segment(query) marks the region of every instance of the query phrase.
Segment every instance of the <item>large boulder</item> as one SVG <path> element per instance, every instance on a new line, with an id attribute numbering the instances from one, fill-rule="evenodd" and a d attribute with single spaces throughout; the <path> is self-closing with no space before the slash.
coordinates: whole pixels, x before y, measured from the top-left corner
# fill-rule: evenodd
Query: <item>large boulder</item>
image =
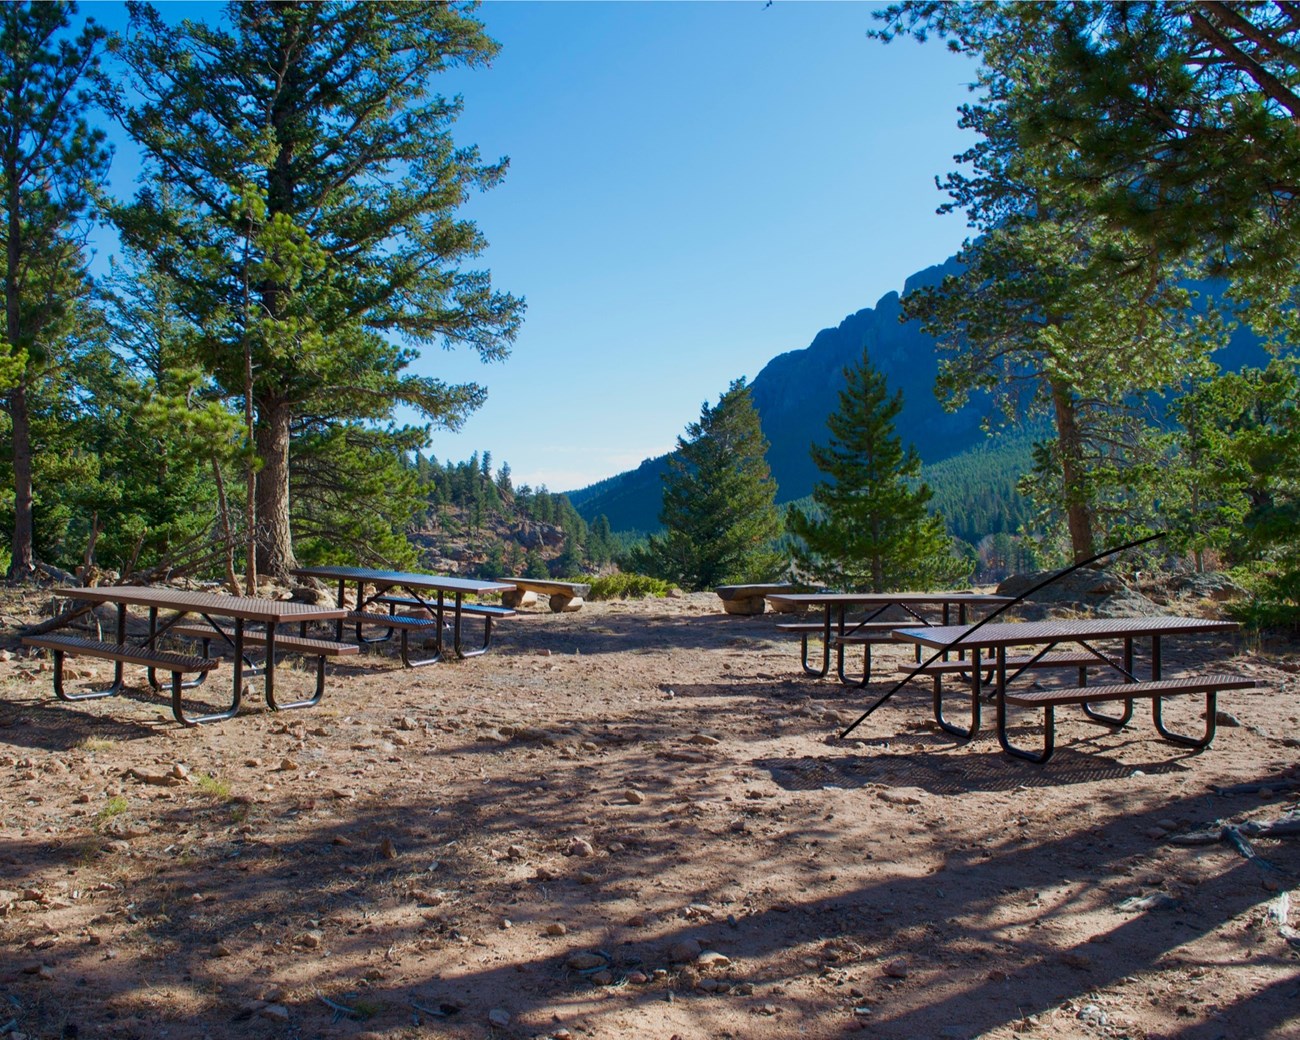
<path id="1" fill-rule="evenodd" d="M 1225 574 L 1218 572 L 1212 573 L 1194 573 L 1179 576 L 1171 581 L 1170 590 L 1173 594 L 1200 599 L 1207 599 L 1217 602 L 1224 602 L 1246 597 L 1247 591 Z"/>
<path id="2" fill-rule="evenodd" d="M 1008 577 L 997 588 L 997 595 L 1019 596 L 1057 574 L 1062 576 L 1027 596 L 1025 600 L 1009 609 L 1025 619 L 1041 618 L 1060 610 L 1081 610 L 1105 617 L 1148 616 L 1164 613 L 1164 608 L 1128 585 L 1113 573 L 1097 568 L 1085 567 L 1069 573 L 1047 571 Z"/>

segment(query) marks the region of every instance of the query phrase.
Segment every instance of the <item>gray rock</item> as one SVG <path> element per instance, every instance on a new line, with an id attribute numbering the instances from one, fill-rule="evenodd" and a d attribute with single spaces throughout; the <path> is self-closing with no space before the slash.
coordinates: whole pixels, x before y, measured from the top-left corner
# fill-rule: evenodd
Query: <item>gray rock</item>
<path id="1" fill-rule="evenodd" d="M 1170 585 L 1170 590 L 1176 594 L 1221 602 L 1242 598 L 1247 591 L 1225 574 L 1215 572 L 1211 573 L 1189 574 L 1175 579 Z"/>

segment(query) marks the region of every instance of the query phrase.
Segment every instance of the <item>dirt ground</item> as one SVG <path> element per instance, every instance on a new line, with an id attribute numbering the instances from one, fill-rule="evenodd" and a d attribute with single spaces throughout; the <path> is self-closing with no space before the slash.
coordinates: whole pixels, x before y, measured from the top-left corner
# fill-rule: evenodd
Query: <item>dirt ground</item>
<path id="1" fill-rule="evenodd" d="M 372 652 L 334 666 L 320 707 L 270 714 L 255 690 L 237 720 L 186 731 L 128 667 L 129 695 L 71 705 L 53 700 L 48 663 L 16 650 L 0 665 L 0 1033 L 3 1037 L 530 1038 L 1047 1038 L 1300 1038 L 1300 911 L 1287 905 L 1300 873 L 1300 839 L 1178 844 L 1178 838 L 1221 822 L 1275 819 L 1292 809 L 1300 786 L 1297 647 L 1189 638 L 1167 642 L 1165 674 L 1208 666 L 1258 677 L 1261 689 L 1222 696 L 1223 721 L 1212 750 L 1195 755 L 1158 740 L 1146 713 L 1118 734 L 1059 711 L 1057 756 L 1045 767 L 1009 760 L 989 733 L 963 746 L 932 726 L 927 686 L 908 687 L 846 741 L 836 733 L 868 703 L 868 693 L 800 675 L 797 642 L 776 629 L 780 616 L 725 616 L 713 595 L 589 604 L 576 614 L 524 613 L 499 625 L 491 653 L 476 659 L 407 671 L 391 656 Z M 7 595 L 4 644 L 15 650 L 17 627 L 49 612 L 49 597 Z M 78 661 L 81 682 L 107 675 L 111 665 Z M 905 664 L 907 651 L 889 649 L 887 664 Z"/>

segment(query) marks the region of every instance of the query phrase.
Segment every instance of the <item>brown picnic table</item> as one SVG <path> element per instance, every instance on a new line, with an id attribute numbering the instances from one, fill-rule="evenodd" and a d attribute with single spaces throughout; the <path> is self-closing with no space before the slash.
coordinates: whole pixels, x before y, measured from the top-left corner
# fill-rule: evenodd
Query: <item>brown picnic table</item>
<path id="1" fill-rule="evenodd" d="M 845 674 L 845 646 L 862 645 L 864 649 L 863 674 L 857 685 L 866 686 L 870 678 L 872 645 L 891 642 L 893 630 L 909 625 L 907 619 L 926 626 L 934 624 L 922 611 L 938 609 L 942 626 L 950 623 L 955 608 L 958 622 L 964 624 L 970 607 L 999 607 L 1012 602 L 1012 597 L 966 592 L 916 592 L 848 593 L 819 592 L 774 594 L 767 597 L 774 605 L 789 609 L 821 607 L 822 621 L 782 623 L 778 627 L 782 630 L 799 633 L 801 637 L 801 664 L 805 673 L 823 679 L 830 671 L 831 647 L 835 646 L 837 675 L 842 683 L 854 682 Z M 820 665 L 809 662 L 809 636 L 820 636 L 822 649 Z M 892 609 L 905 615 L 904 620 L 885 620 L 884 615 Z M 864 610 L 866 616 L 849 620 L 848 613 L 856 609 Z"/>
<path id="2" fill-rule="evenodd" d="M 1176 616 L 1059 620 L 1037 622 L 905 628 L 894 632 L 895 639 L 944 653 L 947 662 L 931 661 L 917 670 L 934 676 L 934 717 L 943 729 L 967 740 L 978 732 L 984 687 L 991 683 L 996 704 L 998 740 L 1010 755 L 1038 763 L 1046 762 L 1054 751 L 1054 708 L 1077 703 L 1090 720 L 1119 730 L 1131 720 L 1134 699 L 1150 699 L 1154 725 L 1162 737 L 1177 745 L 1197 749 L 1207 747 L 1215 735 L 1217 691 L 1256 687 L 1255 681 L 1221 673 L 1164 678 L 1162 651 L 1164 638 L 1199 633 L 1233 633 L 1240 627 L 1234 622 Z M 1090 663 L 1115 672 L 1123 682 L 1089 685 L 1081 669 L 1079 684 L 1045 688 L 1037 683 L 1026 689 L 1012 689 L 1010 684 L 1027 671 L 1037 675 L 1043 667 L 1081 668 Z M 1162 698 L 1184 694 L 1205 695 L 1205 731 L 1198 737 L 1168 729 L 1162 717 Z M 1007 731 L 1008 705 L 1043 710 L 1043 751 L 1027 751 L 1012 744 Z M 942 675 L 956 673 L 970 688 L 971 722 L 967 729 L 953 724 L 943 717 Z M 1137 677 L 1134 648 L 1137 640 L 1149 641 L 1147 679 Z M 1110 715 L 1092 708 L 1092 704 L 1123 703 L 1123 714 Z M 1097 643 L 1119 641 L 1119 654 L 1103 652 Z M 1012 648 L 1029 648 L 1029 653 L 1008 654 Z M 1077 649 L 1062 654 L 1061 645 Z"/>
<path id="3" fill-rule="evenodd" d="M 513 590 L 513 583 L 358 567 L 329 565 L 292 570 L 293 575 L 337 582 L 337 606 L 343 610 L 336 628 L 337 639 L 342 639 L 345 622 L 353 623 L 358 644 L 386 642 L 399 633 L 401 661 L 407 668 L 436 663 L 445 659 L 444 625 L 451 624 L 453 653 L 464 659 L 485 653 L 490 644 L 494 620 L 515 615 L 510 607 L 465 602 L 465 597 Z M 484 636 L 480 646 L 468 648 L 462 642 L 463 621 L 472 617 L 484 621 Z M 412 658 L 408 639 L 411 632 L 435 639 L 432 656 L 417 661 Z M 355 609 L 344 609 L 348 583 L 356 585 Z M 363 628 L 382 628 L 385 634 L 375 637 L 365 636 Z M 391 595 L 393 588 L 403 591 L 405 596 Z"/>
<path id="4" fill-rule="evenodd" d="M 277 625 L 336 620 L 346 611 L 297 602 L 143 586 L 105 586 L 55 589 L 56 596 L 83 604 L 83 608 L 66 618 L 69 623 L 96 604 L 113 604 L 117 609 L 115 640 L 93 640 L 59 631 L 23 638 L 23 644 L 51 651 L 54 659 L 53 683 L 56 696 L 65 702 L 108 697 L 122 692 L 124 664 L 143 665 L 152 688 L 161 689 L 156 672 L 170 673 L 172 712 L 177 721 L 187 726 L 225 720 L 239 712 L 246 675 L 263 674 L 266 702 L 273 711 L 316 705 L 323 694 L 325 657 L 350 651 L 330 641 L 301 638 L 277 633 Z M 193 716 L 183 706 L 183 689 L 199 685 L 219 662 L 207 655 L 186 655 L 158 649 L 157 643 L 169 634 L 181 634 L 180 621 L 193 614 L 204 620 L 207 639 L 219 639 L 233 647 L 233 674 L 230 704 L 222 709 Z M 277 650 L 318 657 L 315 694 L 289 703 L 276 702 L 275 673 Z M 66 691 L 63 679 L 64 660 L 67 655 L 95 657 L 115 661 L 114 682 L 107 688 L 76 693 Z M 126 629 L 127 607 L 147 607 L 149 622 L 148 636 L 141 642 L 129 642 Z M 257 645 L 265 648 L 265 663 L 257 668 L 246 657 L 246 648 Z M 226 629 L 214 619 L 233 621 L 233 629 Z M 186 682 L 182 676 L 196 673 L 200 678 Z M 175 612 L 160 622 L 159 611 Z M 250 624 L 263 626 L 260 631 L 249 629 Z"/>

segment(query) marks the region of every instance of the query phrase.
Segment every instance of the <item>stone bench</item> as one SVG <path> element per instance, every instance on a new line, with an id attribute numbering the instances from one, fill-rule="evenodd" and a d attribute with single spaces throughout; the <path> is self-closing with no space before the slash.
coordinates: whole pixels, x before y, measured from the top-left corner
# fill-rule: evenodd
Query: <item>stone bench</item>
<path id="1" fill-rule="evenodd" d="M 516 585 L 515 589 L 502 592 L 502 604 L 509 609 L 534 604 L 539 596 L 547 596 L 550 610 L 555 613 L 576 611 L 580 609 L 591 588 L 590 584 L 541 579 L 509 577 L 502 579 Z"/>
<path id="2" fill-rule="evenodd" d="M 743 584 L 718 586 L 714 590 L 722 602 L 725 613 L 741 615 L 753 615 L 762 614 L 766 608 L 766 596 L 794 592 L 796 587 L 789 583 L 769 583 L 765 584 Z M 786 613 L 795 612 L 798 608 L 790 606 L 773 604 L 774 611 Z"/>

